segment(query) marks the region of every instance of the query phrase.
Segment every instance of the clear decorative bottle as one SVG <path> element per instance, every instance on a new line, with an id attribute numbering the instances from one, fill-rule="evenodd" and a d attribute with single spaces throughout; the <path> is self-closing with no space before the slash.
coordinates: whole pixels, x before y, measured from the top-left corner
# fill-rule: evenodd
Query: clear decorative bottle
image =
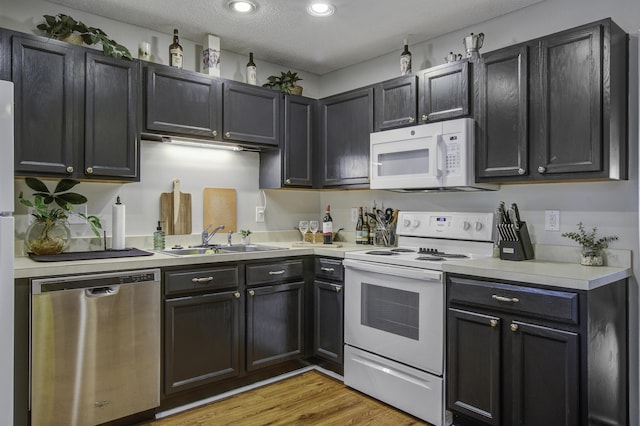
<path id="1" fill-rule="evenodd" d="M 173 36 L 173 43 L 169 46 L 170 62 L 170 66 L 182 69 L 183 67 L 183 47 L 179 44 L 178 29 L 174 29 Z"/>
<path id="2" fill-rule="evenodd" d="M 411 74 L 412 70 L 412 56 L 408 48 L 408 43 L 407 39 L 404 39 L 404 49 L 400 57 L 400 65 L 401 75 Z"/>
<path id="3" fill-rule="evenodd" d="M 164 250 L 165 248 L 165 234 L 163 230 L 162 229 L 162 222 L 158 220 L 158 225 L 155 232 L 154 231 L 153 238 L 154 250 Z"/>
<path id="4" fill-rule="evenodd" d="M 257 85 L 257 69 L 256 65 L 253 60 L 253 52 L 249 52 L 249 62 L 247 63 L 246 70 L 247 71 L 246 76 L 246 81 L 248 84 Z"/>

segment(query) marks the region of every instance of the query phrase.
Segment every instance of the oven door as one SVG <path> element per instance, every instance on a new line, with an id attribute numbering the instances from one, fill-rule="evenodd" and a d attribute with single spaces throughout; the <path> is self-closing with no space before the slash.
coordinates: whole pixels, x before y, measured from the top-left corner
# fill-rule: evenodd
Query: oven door
<path id="1" fill-rule="evenodd" d="M 423 269 L 385 265 L 369 262 L 346 259 L 344 263 L 345 269 L 345 343 L 352 346 L 437 375 L 443 376 L 444 320 L 444 286 L 441 272 Z"/>

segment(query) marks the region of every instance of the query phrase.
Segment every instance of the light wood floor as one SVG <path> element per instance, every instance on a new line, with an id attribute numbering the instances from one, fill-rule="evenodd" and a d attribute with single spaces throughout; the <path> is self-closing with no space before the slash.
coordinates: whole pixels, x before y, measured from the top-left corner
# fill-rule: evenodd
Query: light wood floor
<path id="1" fill-rule="evenodd" d="M 310 371 L 299 375 L 182 413 L 165 418 L 144 423 L 138 425 L 161 426 L 225 425 L 240 425 L 244 426 L 271 425 L 379 425 L 387 426 L 422 425 L 426 423 L 347 387 L 337 380 L 316 371 Z"/>

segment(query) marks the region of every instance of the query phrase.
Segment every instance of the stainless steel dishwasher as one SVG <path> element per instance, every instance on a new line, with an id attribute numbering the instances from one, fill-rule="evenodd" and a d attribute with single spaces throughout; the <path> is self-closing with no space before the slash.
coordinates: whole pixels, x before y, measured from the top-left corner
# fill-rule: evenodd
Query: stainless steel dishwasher
<path id="1" fill-rule="evenodd" d="M 31 369 L 31 411 L 32 425 L 95 425 L 158 407 L 160 398 L 160 324 L 161 289 L 159 268 L 111 273 L 32 280 Z"/>

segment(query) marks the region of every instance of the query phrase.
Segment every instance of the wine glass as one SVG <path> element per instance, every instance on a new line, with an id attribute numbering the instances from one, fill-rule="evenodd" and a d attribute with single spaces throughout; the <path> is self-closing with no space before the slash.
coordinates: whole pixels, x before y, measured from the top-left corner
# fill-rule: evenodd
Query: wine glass
<path id="1" fill-rule="evenodd" d="M 319 229 L 319 223 L 317 220 L 313 220 L 309 222 L 310 228 L 309 228 L 313 235 L 313 242 L 315 245 L 315 235 L 316 233 Z"/>
<path id="2" fill-rule="evenodd" d="M 300 233 L 301 231 L 302 237 L 302 241 L 304 244 L 305 240 L 305 235 L 309 229 L 309 221 L 304 220 L 300 220 L 298 226 Z"/>

